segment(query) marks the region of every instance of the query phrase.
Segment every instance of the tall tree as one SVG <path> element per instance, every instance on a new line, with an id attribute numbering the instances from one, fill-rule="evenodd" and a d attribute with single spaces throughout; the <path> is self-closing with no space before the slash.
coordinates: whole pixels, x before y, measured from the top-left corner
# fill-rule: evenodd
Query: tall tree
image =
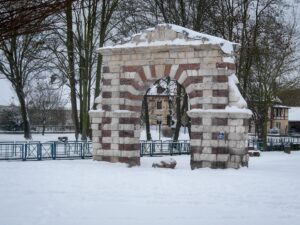
<path id="1" fill-rule="evenodd" d="M 45 36 L 40 35 L 36 35 L 30 34 L 31 35 L 19 36 L 20 37 L 15 36 L 0 43 L 0 74 L 4 75 L 11 83 L 14 90 L 18 98 L 20 106 L 23 121 L 24 135 L 25 139 L 31 139 L 30 123 L 29 118 L 28 111 L 26 105 L 26 94 L 25 89 L 29 84 L 30 79 L 35 76 L 37 76 L 46 69 L 45 66 L 47 64 L 48 60 L 47 54 L 44 54 L 44 50 Z"/>

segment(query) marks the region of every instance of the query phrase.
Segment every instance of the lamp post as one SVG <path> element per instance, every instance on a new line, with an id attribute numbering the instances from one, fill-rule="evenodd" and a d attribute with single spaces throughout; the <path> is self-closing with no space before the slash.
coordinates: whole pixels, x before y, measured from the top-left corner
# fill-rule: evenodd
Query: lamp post
<path id="1" fill-rule="evenodd" d="M 162 117 L 163 116 L 159 115 L 157 117 L 157 123 L 159 126 L 159 141 L 161 138 L 161 129 Z"/>

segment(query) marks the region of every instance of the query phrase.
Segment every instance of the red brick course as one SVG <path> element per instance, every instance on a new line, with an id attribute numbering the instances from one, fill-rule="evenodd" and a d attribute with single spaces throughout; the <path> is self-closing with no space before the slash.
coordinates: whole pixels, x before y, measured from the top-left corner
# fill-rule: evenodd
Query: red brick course
<path id="1" fill-rule="evenodd" d="M 108 117 L 103 117 L 102 120 L 102 124 L 111 124 L 112 118 Z"/>
<path id="2" fill-rule="evenodd" d="M 213 82 L 222 83 L 228 82 L 228 76 L 226 75 L 219 75 L 217 76 L 213 76 Z"/>
<path id="3" fill-rule="evenodd" d="M 191 139 L 203 139 L 203 133 L 201 132 L 191 132 Z"/>
<path id="4" fill-rule="evenodd" d="M 179 66 L 176 72 L 175 76 L 175 80 L 178 80 L 180 76 L 184 70 L 198 70 L 200 69 L 200 65 L 199 63 L 195 63 L 193 64 L 179 64 Z"/>
<path id="5" fill-rule="evenodd" d="M 189 95 L 190 98 L 199 97 L 203 97 L 203 91 L 201 90 L 196 90 L 192 91 Z"/>
<path id="6" fill-rule="evenodd" d="M 102 98 L 111 98 L 112 96 L 112 92 L 102 92 Z"/>
<path id="7" fill-rule="evenodd" d="M 120 110 L 127 110 L 137 112 L 141 112 L 142 106 L 136 106 L 124 105 L 120 105 Z"/>
<path id="8" fill-rule="evenodd" d="M 212 125 L 215 126 L 224 126 L 228 125 L 228 118 L 212 118 Z"/>
<path id="9" fill-rule="evenodd" d="M 133 100 L 142 100 L 143 98 L 143 96 L 141 95 L 135 95 L 129 92 L 120 92 L 120 98 L 123 98 Z"/>
<path id="10" fill-rule="evenodd" d="M 136 124 L 140 123 L 139 119 L 135 118 L 127 117 L 125 118 L 119 118 L 119 124 Z"/>
<path id="11" fill-rule="evenodd" d="M 140 149 L 140 144 L 119 144 L 119 150 L 130 151 L 135 151 Z"/>
<path id="12" fill-rule="evenodd" d="M 102 133 L 102 137 L 111 137 L 111 130 L 103 130 L 101 131 Z"/>
<path id="13" fill-rule="evenodd" d="M 192 118 L 191 121 L 192 125 L 202 125 L 202 118 Z"/>
<path id="14" fill-rule="evenodd" d="M 102 143 L 101 146 L 102 144 L 102 149 L 105 150 L 110 150 L 111 148 L 111 144 L 109 143 Z"/>
<path id="15" fill-rule="evenodd" d="M 165 65 L 164 75 L 167 76 L 169 76 L 170 75 L 171 67 L 173 65 Z"/>
<path id="16" fill-rule="evenodd" d="M 212 107 L 214 109 L 225 109 L 226 107 L 226 105 L 224 104 L 213 104 Z"/>
<path id="17" fill-rule="evenodd" d="M 150 66 L 151 77 L 155 78 L 156 77 L 156 73 L 155 66 L 153 65 Z"/>
<path id="18" fill-rule="evenodd" d="M 203 105 L 201 104 L 192 104 L 191 107 L 191 109 L 202 109 L 203 107 Z"/>
<path id="19" fill-rule="evenodd" d="M 216 63 L 216 68 L 228 68 L 230 70 L 235 70 L 236 69 L 236 65 L 233 63 L 229 63 L 224 62 L 220 63 Z"/>
<path id="20" fill-rule="evenodd" d="M 111 81 L 113 80 L 109 79 L 103 79 L 103 85 L 111 85 Z"/>
<path id="21" fill-rule="evenodd" d="M 102 105 L 102 110 L 109 111 L 111 111 L 111 106 L 109 105 Z"/>
<path id="22" fill-rule="evenodd" d="M 103 66 L 103 73 L 109 73 L 110 72 L 110 68 L 107 66 Z"/>
<path id="23" fill-rule="evenodd" d="M 119 137 L 134 137 L 134 131 L 119 131 Z"/>
<path id="24" fill-rule="evenodd" d="M 197 153 L 201 154 L 203 150 L 203 147 L 197 146 L 191 146 L 191 153 L 193 154 Z"/>
<path id="25" fill-rule="evenodd" d="M 213 97 L 228 97 L 229 92 L 227 91 L 229 90 L 213 90 Z"/>
<path id="26" fill-rule="evenodd" d="M 229 148 L 227 147 L 213 147 L 212 150 L 212 154 L 229 154 Z"/>

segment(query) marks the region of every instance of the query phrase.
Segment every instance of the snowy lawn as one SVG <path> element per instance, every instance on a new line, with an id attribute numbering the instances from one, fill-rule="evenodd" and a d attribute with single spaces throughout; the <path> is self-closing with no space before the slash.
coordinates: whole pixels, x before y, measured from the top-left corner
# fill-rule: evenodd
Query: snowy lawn
<path id="1" fill-rule="evenodd" d="M 175 170 L 151 168 L 153 161 L 157 161 L 162 158 L 142 158 L 141 167 L 128 168 L 122 164 L 113 164 L 88 160 L 58 161 L 0 161 L 0 225 L 7 225 L 149 225 L 202 225 L 286 225 L 293 225 L 300 224 L 300 152 L 294 152 L 290 155 L 279 152 L 263 153 L 260 158 L 251 158 L 250 168 L 219 170 L 207 169 L 189 170 L 189 156 L 172 157 L 177 160 L 178 164 Z"/>
<path id="2" fill-rule="evenodd" d="M 71 141 L 75 141 L 75 134 L 73 133 L 46 133 L 45 135 L 39 134 L 32 134 L 32 140 L 30 141 L 38 141 L 42 142 L 51 141 L 58 141 L 58 137 L 68 137 L 68 140 Z M 23 134 L 0 134 L 0 142 L 19 141 L 26 141 Z"/>

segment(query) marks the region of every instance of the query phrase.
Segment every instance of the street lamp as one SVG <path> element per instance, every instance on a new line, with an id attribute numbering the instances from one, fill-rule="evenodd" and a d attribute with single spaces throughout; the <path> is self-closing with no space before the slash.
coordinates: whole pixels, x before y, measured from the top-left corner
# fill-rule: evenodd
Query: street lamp
<path id="1" fill-rule="evenodd" d="M 162 117 L 163 116 L 159 115 L 157 117 L 157 123 L 159 126 L 159 141 L 161 138 L 161 129 Z"/>

